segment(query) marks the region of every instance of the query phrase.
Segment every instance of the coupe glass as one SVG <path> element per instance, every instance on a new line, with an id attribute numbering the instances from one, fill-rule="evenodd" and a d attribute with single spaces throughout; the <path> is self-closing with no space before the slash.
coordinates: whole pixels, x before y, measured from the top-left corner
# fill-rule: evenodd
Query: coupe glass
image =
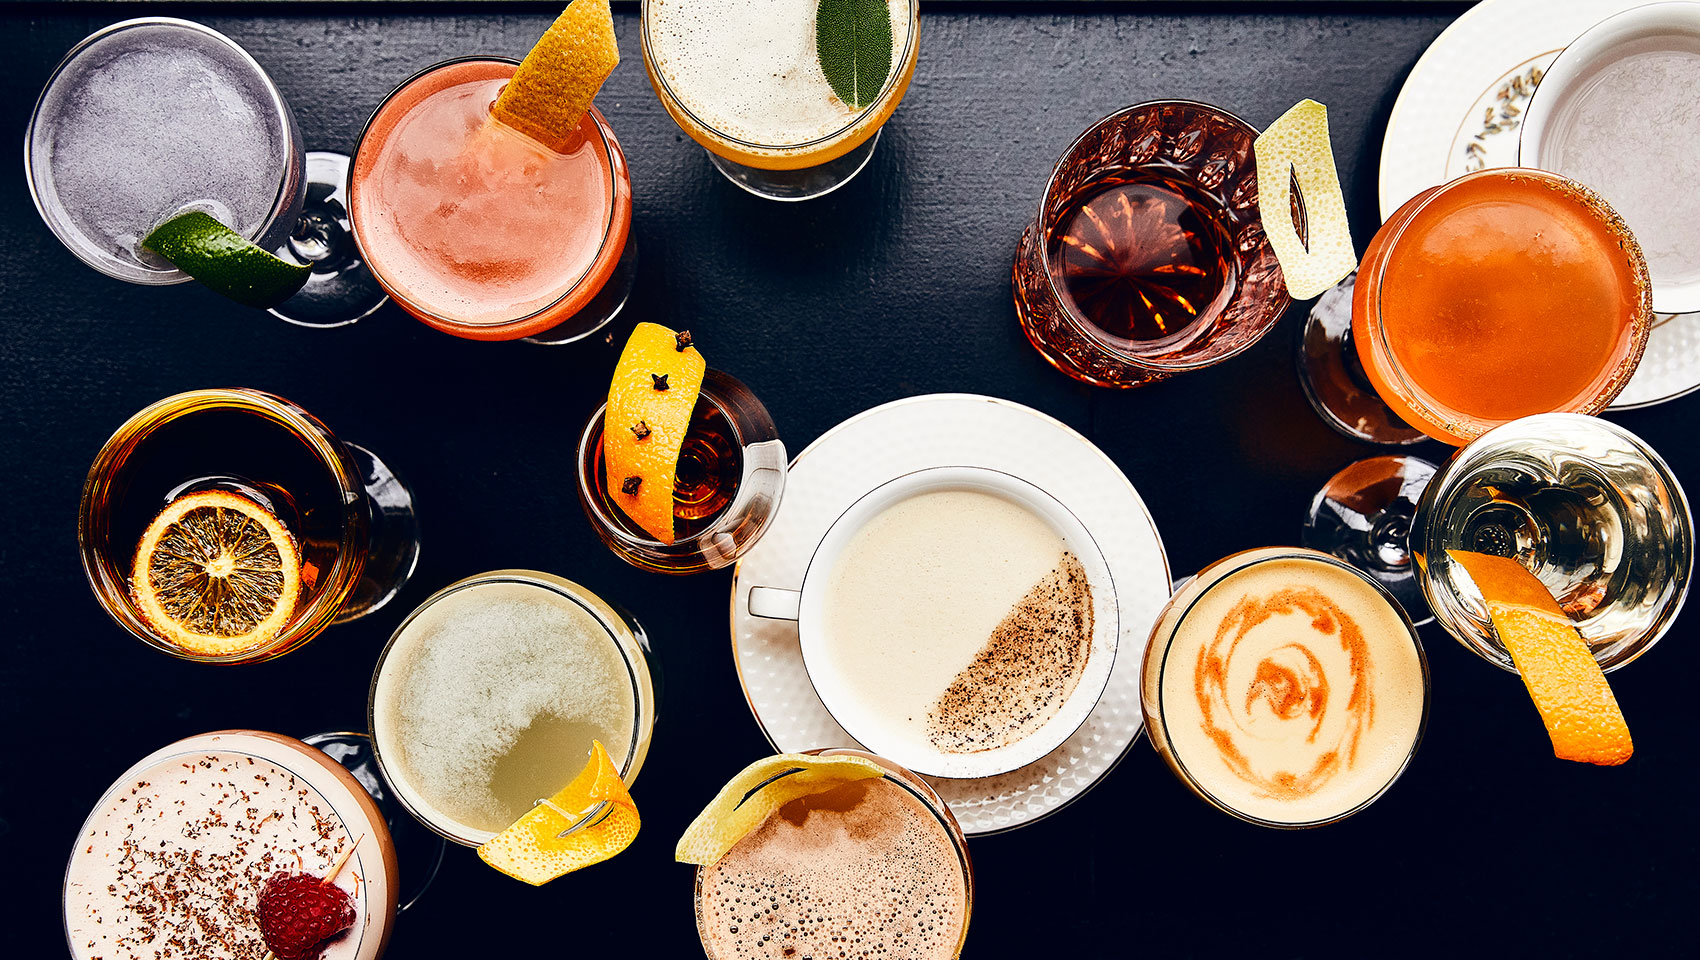
<path id="1" fill-rule="evenodd" d="M 1447 556 L 1452 549 L 1515 558 L 1538 577 L 1572 619 L 1604 671 L 1617 669 L 1649 650 L 1671 627 L 1688 590 L 1694 550 L 1692 517 L 1683 490 L 1666 463 L 1641 438 L 1610 422 L 1569 413 L 1527 417 L 1491 430 L 1461 450 L 1430 480 L 1415 516 L 1410 539 L 1423 590 L 1438 621 L 1465 646 L 1497 666 L 1515 672 L 1509 653 L 1494 634 L 1485 602 L 1465 571 Z"/>
<path id="2" fill-rule="evenodd" d="M 55 69 L 36 104 L 25 139 L 25 170 L 35 207 L 62 244 L 92 268 L 120 280 L 145 285 L 179 284 L 191 278 L 141 246 L 139 240 L 162 221 L 192 208 L 207 211 L 283 259 L 310 266 L 313 272 L 300 292 L 268 312 L 288 322 L 315 328 L 350 324 L 374 312 L 386 299 L 351 243 L 344 185 L 349 158 L 337 153 L 305 151 L 300 130 L 285 99 L 260 64 L 233 40 L 205 25 L 177 18 L 149 17 L 119 22 L 94 33 L 75 46 Z M 171 82 L 222 105 L 225 118 L 179 106 L 173 90 L 156 87 Z M 256 127 L 240 137 L 228 116 L 242 112 Z M 115 88 L 133 84 L 132 93 L 116 97 Z"/>

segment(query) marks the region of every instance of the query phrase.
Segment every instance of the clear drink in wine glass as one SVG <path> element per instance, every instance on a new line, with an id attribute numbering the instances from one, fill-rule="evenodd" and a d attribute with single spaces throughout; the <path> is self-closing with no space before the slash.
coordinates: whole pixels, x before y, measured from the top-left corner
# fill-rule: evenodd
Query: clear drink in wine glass
<path id="1" fill-rule="evenodd" d="M 1542 581 L 1573 621 L 1604 671 L 1620 668 L 1652 647 L 1673 623 L 1687 592 L 1693 557 L 1693 524 L 1683 489 L 1663 459 L 1634 434 L 1608 421 L 1574 414 L 1547 414 L 1520 419 L 1485 433 L 1438 470 L 1421 499 L 1409 541 L 1425 595 L 1437 619 L 1469 649 L 1507 670 L 1516 672 L 1509 653 L 1494 634 L 1485 602 L 1465 571 L 1447 556 L 1451 549 L 1516 558 Z"/>

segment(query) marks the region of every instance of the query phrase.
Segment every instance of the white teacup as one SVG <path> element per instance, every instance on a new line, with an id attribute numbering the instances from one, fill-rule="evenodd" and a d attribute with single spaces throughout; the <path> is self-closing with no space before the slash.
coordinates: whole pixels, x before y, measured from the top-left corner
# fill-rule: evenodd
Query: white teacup
<path id="1" fill-rule="evenodd" d="M 1660 2 L 1629 9 L 1596 24 L 1567 46 L 1546 71 L 1522 115 L 1518 163 L 1565 175 L 1595 190 L 1622 216 L 1642 247 L 1651 276 L 1654 311 L 1661 313 L 1700 312 L 1700 252 L 1695 243 L 1695 224 L 1700 221 L 1700 155 L 1694 148 L 1700 133 L 1700 116 L 1691 105 L 1693 77 L 1700 74 L 1700 2 Z"/>
<path id="2" fill-rule="evenodd" d="M 957 778 L 985 777 L 1014 770 L 1048 755 L 1078 729 L 1099 701 L 1113 666 L 1119 632 L 1119 616 L 1114 583 L 1102 554 L 1084 526 L 1062 503 L 1029 482 L 1002 472 L 981 467 L 951 466 L 922 469 L 889 481 L 866 494 L 838 517 L 815 549 L 799 591 L 757 585 L 749 593 L 749 611 L 753 616 L 797 621 L 803 661 L 815 690 L 832 717 L 865 747 L 913 771 L 934 776 Z M 1089 650 L 1073 688 L 1055 713 L 1021 739 L 975 752 L 948 752 L 919 737 L 902 736 L 829 664 L 826 654 L 828 619 L 825 609 L 835 568 L 853 539 L 876 517 L 905 500 L 924 494 L 945 491 L 969 491 L 991 495 L 1021 508 L 1047 526 L 1081 565 L 1091 596 L 1092 625 Z"/>

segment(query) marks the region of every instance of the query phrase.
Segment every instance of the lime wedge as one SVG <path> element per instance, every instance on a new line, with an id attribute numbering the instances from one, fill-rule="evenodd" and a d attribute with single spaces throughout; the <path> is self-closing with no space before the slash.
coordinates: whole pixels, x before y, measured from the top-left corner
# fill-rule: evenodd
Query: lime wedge
<path id="1" fill-rule="evenodd" d="M 141 246 L 158 254 L 204 285 L 229 298 L 245 305 L 263 309 L 278 305 L 302 288 L 311 272 L 311 267 L 289 263 L 256 245 L 205 212 L 191 210 L 170 218 L 147 235 Z"/>

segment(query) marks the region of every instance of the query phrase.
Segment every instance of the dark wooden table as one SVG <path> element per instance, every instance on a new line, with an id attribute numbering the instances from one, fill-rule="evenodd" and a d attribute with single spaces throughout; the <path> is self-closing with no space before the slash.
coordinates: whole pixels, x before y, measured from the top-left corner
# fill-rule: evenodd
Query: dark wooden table
<path id="1" fill-rule="evenodd" d="M 574 499 L 570 466 L 576 431 L 608 382 L 610 351 L 467 342 L 433 332 L 392 307 L 345 331 L 298 330 L 191 285 L 154 289 L 109 280 L 78 263 L 41 225 L 17 168 L 0 180 L 0 531 L 0 717 L 17 752 L 0 767 L 1 954 L 20 959 L 58 955 L 60 869 L 84 813 L 110 781 L 141 755 L 181 736 L 238 725 L 298 734 L 361 726 L 374 655 L 405 613 L 445 582 L 495 567 L 534 567 L 571 576 L 636 611 L 652 632 L 669 682 L 649 761 L 635 792 L 646 824 L 634 848 L 610 863 L 532 891 L 454 848 L 425 905 L 399 922 L 392 957 L 683 957 L 695 954 L 690 869 L 671 862 L 672 844 L 688 821 L 733 771 L 769 751 L 740 694 L 728 650 L 726 573 L 677 580 L 632 570 L 598 544 Z M 1181 95 L 1221 104 L 1261 126 L 1307 95 L 1328 103 L 1360 246 L 1376 226 L 1375 174 L 1383 125 L 1406 71 L 1463 5 L 1412 4 L 938 4 L 925 13 L 916 80 L 866 172 L 843 191 L 806 205 L 764 203 L 728 185 L 660 109 L 642 70 L 633 5 L 617 12 L 624 60 L 599 100 L 630 156 L 643 265 L 629 317 L 691 327 L 708 356 L 763 396 L 793 451 L 865 407 L 921 392 L 972 391 L 1013 399 L 1062 418 L 1101 444 L 1141 489 L 1180 573 L 1242 548 L 1295 542 L 1310 495 L 1338 467 L 1376 451 L 1334 435 L 1308 408 L 1291 369 L 1299 306 L 1254 350 L 1221 366 L 1131 393 L 1086 389 L 1047 368 L 1021 337 L 1009 298 L 1010 257 L 1057 153 L 1100 115 L 1141 99 Z M 1698 661 L 1691 612 L 1652 653 L 1612 679 L 1637 736 L 1637 756 L 1622 770 L 1557 762 L 1520 684 L 1430 627 L 1434 701 L 1425 744 L 1407 776 L 1373 808 L 1346 823 L 1304 833 L 1254 829 L 1210 809 L 1182 789 L 1144 742 L 1096 789 L 1055 819 L 971 844 L 979 886 L 967 957 L 1300 956 L 1665 953 L 1691 947 L 1697 842 L 1691 694 Z M 272 664 L 222 669 L 176 662 L 128 638 L 95 604 L 78 565 L 74 521 L 84 472 L 103 439 L 137 408 L 181 389 L 258 386 L 301 402 L 344 436 L 375 448 L 416 487 L 426 539 L 418 575 L 394 605 Z M 92 29 L 140 11 L 202 18 L 252 50 L 289 98 L 312 146 L 347 150 L 379 98 L 420 67 L 458 54 L 522 55 L 555 13 L 549 6 L 8 6 L 0 14 L 8 61 L 0 76 L 0 128 L 17 144 L 40 86 L 65 50 Z M 1694 397 L 1615 418 L 1648 439 L 1700 491 Z"/>

